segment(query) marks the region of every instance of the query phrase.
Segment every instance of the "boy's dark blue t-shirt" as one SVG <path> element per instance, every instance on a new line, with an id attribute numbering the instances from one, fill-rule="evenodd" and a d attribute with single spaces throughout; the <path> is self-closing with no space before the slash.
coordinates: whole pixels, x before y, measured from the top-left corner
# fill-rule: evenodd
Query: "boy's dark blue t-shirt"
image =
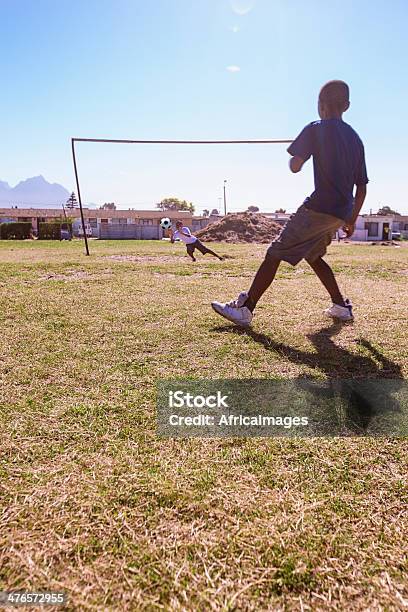
<path id="1" fill-rule="evenodd" d="M 327 120 L 316 121 L 306 126 L 287 150 L 293 156 L 298 156 L 306 161 L 313 155 L 315 190 L 305 201 L 307 207 L 318 212 L 329 214 L 347 222 L 351 217 L 354 203 L 353 194 L 354 185 L 362 185 L 368 183 L 363 143 L 351 126 L 339 119 L 325 119 Z"/>

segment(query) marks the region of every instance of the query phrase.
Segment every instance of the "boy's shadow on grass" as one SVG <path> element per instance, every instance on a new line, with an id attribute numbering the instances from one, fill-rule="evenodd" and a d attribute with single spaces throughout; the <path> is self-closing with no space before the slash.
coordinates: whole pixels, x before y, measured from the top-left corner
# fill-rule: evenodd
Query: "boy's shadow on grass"
<path id="1" fill-rule="evenodd" d="M 330 324 L 307 336 L 316 350 L 312 352 L 304 351 L 276 341 L 271 337 L 248 328 L 242 328 L 229 325 L 217 326 L 212 330 L 221 333 L 229 332 L 238 335 L 244 335 L 263 346 L 266 350 L 277 353 L 283 358 L 295 363 L 318 369 L 326 373 L 330 388 L 312 388 L 313 392 L 321 397 L 328 397 L 335 391 L 345 402 L 347 420 L 354 424 L 356 430 L 361 432 L 366 430 L 372 419 L 376 414 L 387 412 L 401 412 L 401 407 L 392 394 L 400 389 L 403 384 L 403 374 L 400 366 L 386 357 L 367 340 L 361 338 L 355 342 L 367 351 L 369 355 L 357 354 L 335 344 L 332 338 L 340 332 L 343 326 L 341 322 L 334 321 Z M 308 382 L 315 377 L 305 375 L 296 379 L 298 384 L 310 390 Z M 380 384 L 386 378 L 388 383 Z"/>

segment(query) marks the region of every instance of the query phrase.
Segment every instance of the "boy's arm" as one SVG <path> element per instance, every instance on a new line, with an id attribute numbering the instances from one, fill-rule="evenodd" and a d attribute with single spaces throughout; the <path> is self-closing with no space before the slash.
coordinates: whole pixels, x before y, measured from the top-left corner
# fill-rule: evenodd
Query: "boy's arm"
<path id="1" fill-rule="evenodd" d="M 300 156 L 294 155 L 296 156 L 291 157 L 289 161 L 289 165 L 290 169 L 293 173 L 298 173 L 302 168 L 305 162 Z"/>
<path id="2" fill-rule="evenodd" d="M 300 172 L 305 162 L 310 158 L 313 153 L 313 126 L 310 124 L 305 127 L 295 140 L 290 145 L 287 150 L 292 157 L 289 161 L 290 170 L 294 173 Z"/>
<path id="3" fill-rule="evenodd" d="M 353 210 L 352 216 L 350 222 L 346 223 L 343 228 L 349 238 L 354 232 L 355 224 L 357 219 L 366 197 L 367 189 L 366 184 L 357 185 Z"/>
<path id="4" fill-rule="evenodd" d="M 364 144 L 360 141 L 360 158 L 356 168 L 355 177 L 356 193 L 355 191 L 354 205 L 350 222 L 345 225 L 343 229 L 346 231 L 347 237 L 350 237 L 353 233 L 355 224 L 366 197 L 368 180 L 365 159 Z"/>
<path id="5" fill-rule="evenodd" d="M 169 229 L 170 239 L 171 243 L 174 243 L 175 241 L 174 237 L 174 233 L 172 229 L 170 227 Z"/>

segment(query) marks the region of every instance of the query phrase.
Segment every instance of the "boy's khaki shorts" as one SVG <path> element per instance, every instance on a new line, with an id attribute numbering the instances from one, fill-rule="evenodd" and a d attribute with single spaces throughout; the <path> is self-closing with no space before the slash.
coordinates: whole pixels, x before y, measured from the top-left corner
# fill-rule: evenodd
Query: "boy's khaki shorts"
<path id="1" fill-rule="evenodd" d="M 338 218 L 328 214 L 316 212 L 307 208 L 304 203 L 287 223 L 277 238 L 271 244 L 267 251 L 267 257 L 285 261 L 295 266 L 303 259 L 311 263 L 326 253 L 327 247 L 331 242 L 333 235 L 345 222 Z"/>

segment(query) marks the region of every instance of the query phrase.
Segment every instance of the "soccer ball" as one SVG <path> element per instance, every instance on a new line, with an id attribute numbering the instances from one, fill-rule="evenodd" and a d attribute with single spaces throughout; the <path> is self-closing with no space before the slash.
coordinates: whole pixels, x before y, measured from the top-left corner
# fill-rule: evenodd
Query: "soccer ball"
<path id="1" fill-rule="evenodd" d="M 160 222 L 161 227 L 165 230 L 170 229 L 172 224 L 171 225 L 171 220 L 168 218 L 162 218 Z"/>

